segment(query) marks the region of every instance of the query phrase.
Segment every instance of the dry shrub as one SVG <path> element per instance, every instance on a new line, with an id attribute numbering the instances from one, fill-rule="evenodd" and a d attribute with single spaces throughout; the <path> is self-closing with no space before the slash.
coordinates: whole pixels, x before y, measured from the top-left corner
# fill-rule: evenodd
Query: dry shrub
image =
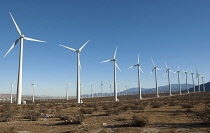
<path id="1" fill-rule="evenodd" d="M 205 109 L 196 113 L 196 115 L 202 122 L 206 124 L 210 124 L 210 107 L 209 106 L 205 106 Z"/>
<path id="2" fill-rule="evenodd" d="M 172 101 L 170 102 L 169 102 L 168 106 L 176 106 L 176 103 Z"/>
<path id="3" fill-rule="evenodd" d="M 193 108 L 195 106 L 191 103 L 187 103 L 185 104 L 181 104 L 181 107 L 184 108 Z"/>
<path id="4" fill-rule="evenodd" d="M 15 118 L 16 110 L 10 105 L 4 105 L 3 107 L 2 105 L 1 111 L 2 115 L 1 113 L 0 121 L 3 122 L 7 122 L 13 120 Z"/>
<path id="5" fill-rule="evenodd" d="M 144 110 L 145 107 L 143 106 L 135 105 L 131 105 L 129 106 L 128 106 L 130 110 Z"/>
<path id="6" fill-rule="evenodd" d="M 39 111 L 33 110 L 29 110 L 24 112 L 25 117 L 23 118 L 31 120 L 32 121 L 36 121 L 40 118 L 42 113 Z"/>
<path id="7" fill-rule="evenodd" d="M 65 124 L 81 124 L 82 123 L 84 119 L 84 115 L 80 113 L 77 114 L 69 115 L 68 115 L 60 117 L 60 120 L 63 120 Z"/>
<path id="8" fill-rule="evenodd" d="M 103 109 L 105 110 L 109 110 L 113 107 L 109 104 L 107 104 L 103 106 Z"/>
<path id="9" fill-rule="evenodd" d="M 95 110 L 90 108 L 88 109 L 89 108 L 84 109 L 86 108 L 82 108 L 78 110 L 80 110 L 80 113 L 85 114 L 92 114 L 94 111 Z"/>
<path id="10" fill-rule="evenodd" d="M 77 107 L 77 104 L 75 103 L 71 103 L 71 107 Z"/>
<path id="11" fill-rule="evenodd" d="M 153 102 L 150 104 L 152 107 L 153 108 L 160 108 L 158 107 L 162 106 L 162 104 L 158 102 Z"/>
<path id="12" fill-rule="evenodd" d="M 112 109 L 109 109 L 106 113 L 107 116 L 118 115 L 122 113 L 123 112 L 121 108 L 116 108 Z"/>
<path id="13" fill-rule="evenodd" d="M 18 133 L 16 132 L 14 127 L 9 127 L 11 128 L 5 128 L 1 129 L 1 133 Z"/>
<path id="14" fill-rule="evenodd" d="M 133 115 L 131 125 L 134 126 L 140 127 L 144 127 L 149 124 L 149 120 L 148 117 L 140 115 Z"/>

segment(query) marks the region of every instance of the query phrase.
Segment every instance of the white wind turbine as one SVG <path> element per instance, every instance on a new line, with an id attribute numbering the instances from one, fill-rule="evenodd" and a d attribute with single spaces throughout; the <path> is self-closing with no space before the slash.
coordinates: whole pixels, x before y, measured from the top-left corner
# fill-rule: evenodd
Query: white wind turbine
<path id="1" fill-rule="evenodd" d="M 111 82 L 109 87 L 110 91 L 110 96 L 112 96 L 112 93 L 111 84 L 112 86 Z"/>
<path id="2" fill-rule="evenodd" d="M 114 101 L 118 101 L 117 96 L 117 89 L 116 76 L 116 67 L 121 71 L 119 67 L 116 62 L 117 61 L 116 57 L 117 47 L 116 48 L 113 59 L 108 60 L 104 61 L 103 61 L 100 63 L 112 61 L 114 62 Z"/>
<path id="3" fill-rule="evenodd" d="M 17 88 L 17 96 L 16 100 L 17 98 L 16 102 L 17 104 L 21 104 L 22 88 L 22 70 L 23 54 L 23 42 L 24 38 L 26 40 L 39 42 L 43 42 L 47 43 L 44 41 L 38 40 L 26 37 L 22 34 L 12 15 L 10 12 L 10 15 L 17 30 L 19 35 L 21 36 L 13 43 L 13 44 L 8 51 L 4 56 L 5 58 L 7 54 L 14 48 L 16 44 L 20 41 L 20 45 L 19 60 L 19 66 L 18 73 Z"/>
<path id="4" fill-rule="evenodd" d="M 32 101 L 34 104 L 34 88 L 37 88 L 35 84 L 35 80 L 33 84 L 31 84 L 33 87 L 33 94 Z"/>
<path id="5" fill-rule="evenodd" d="M 196 69 L 196 77 L 198 80 L 198 92 L 200 92 L 200 86 L 199 79 L 200 75 Z"/>
<path id="6" fill-rule="evenodd" d="M 128 95 L 127 86 L 127 84 L 125 84 L 126 91 L 126 95 Z"/>
<path id="7" fill-rule="evenodd" d="M 185 73 L 186 85 L 186 89 L 189 94 L 188 80 L 188 77 L 187 72 L 188 74 L 187 70 L 185 71 L 183 69 L 184 74 Z"/>
<path id="8" fill-rule="evenodd" d="M 173 72 L 178 74 L 178 80 L 179 90 L 180 96 L 182 94 L 181 90 L 180 77 L 180 73 L 179 66 L 178 64 L 178 68 L 176 72 Z"/>
<path id="9" fill-rule="evenodd" d="M 93 84 L 95 83 L 90 83 L 91 87 L 91 98 L 93 98 Z"/>
<path id="10" fill-rule="evenodd" d="M 13 91 L 13 85 L 16 81 L 12 82 L 8 82 L 11 86 L 11 92 L 10 99 L 10 103 L 13 103 L 13 99 L 12 95 Z"/>
<path id="11" fill-rule="evenodd" d="M 66 100 L 70 100 L 68 98 L 68 91 L 70 83 L 67 83 L 66 86 Z"/>
<path id="12" fill-rule="evenodd" d="M 101 97 L 103 97 L 103 84 L 101 79 L 101 86 L 100 84 L 101 90 Z"/>
<path id="13" fill-rule="evenodd" d="M 141 86 L 140 75 L 140 71 L 142 71 L 143 72 L 141 68 L 139 63 L 140 63 L 139 59 L 140 61 L 140 56 L 138 53 L 138 57 L 137 64 L 130 67 L 127 69 L 135 67 L 136 65 L 138 69 L 138 85 L 139 95 L 139 99 L 142 99 L 142 91 L 141 88 L 142 90 Z"/>
<path id="14" fill-rule="evenodd" d="M 153 67 L 152 71 L 150 75 L 151 75 L 154 70 L 155 70 L 155 74 L 156 88 L 156 96 L 159 97 L 158 88 L 158 83 L 157 70 L 163 70 L 155 66 L 154 61 L 153 62 L 152 57 L 151 59 L 154 69 Z"/>
<path id="15" fill-rule="evenodd" d="M 89 39 L 85 44 L 81 45 L 83 46 L 79 48 L 81 49 L 76 50 L 72 48 L 59 44 L 61 46 L 70 50 L 77 52 L 77 103 L 78 103 L 82 102 L 80 100 L 81 95 L 80 90 L 81 92 L 80 83 L 80 71 L 81 67 L 80 60 L 80 53 L 81 51 L 89 41 Z"/>
<path id="16" fill-rule="evenodd" d="M 170 75 L 170 71 L 171 71 L 168 67 L 165 61 L 166 71 L 164 76 L 165 78 L 165 76 L 168 72 L 168 77 L 169 91 L 169 95 L 172 96 L 171 90 L 172 92 L 171 88 Z"/>
<path id="17" fill-rule="evenodd" d="M 195 88 L 194 77 L 194 73 L 193 73 L 191 68 L 191 73 L 193 85 L 193 90 L 195 93 Z"/>
<path id="18" fill-rule="evenodd" d="M 203 86 L 203 92 L 205 92 L 205 88 L 204 81 L 204 76 L 200 77 L 202 78 Z"/>

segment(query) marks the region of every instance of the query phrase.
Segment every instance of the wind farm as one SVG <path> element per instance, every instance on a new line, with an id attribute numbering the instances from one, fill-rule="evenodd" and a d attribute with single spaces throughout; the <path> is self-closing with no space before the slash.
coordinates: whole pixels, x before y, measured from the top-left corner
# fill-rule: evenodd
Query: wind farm
<path id="1" fill-rule="evenodd" d="M 74 132 L 100 133 L 117 132 L 122 133 L 137 132 L 210 132 L 209 124 L 210 116 L 210 105 L 209 96 L 210 92 L 209 49 L 209 33 L 210 29 L 209 6 L 210 2 L 206 1 L 158 1 L 98 1 L 94 0 L 86 1 L 47 1 L 1 2 L 0 29 L 1 34 L 0 43 L 0 88 L 0 124 L 1 132 Z M 36 40 L 40 38 L 45 40 Z"/>

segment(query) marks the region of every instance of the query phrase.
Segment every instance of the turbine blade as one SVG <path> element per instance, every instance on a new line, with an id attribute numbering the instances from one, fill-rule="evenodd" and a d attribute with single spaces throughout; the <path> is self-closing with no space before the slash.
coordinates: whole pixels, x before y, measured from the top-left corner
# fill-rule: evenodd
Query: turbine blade
<path id="1" fill-rule="evenodd" d="M 140 71 L 143 73 L 144 73 L 140 66 L 139 67 Z"/>
<path id="2" fill-rule="evenodd" d="M 63 47 L 71 50 L 76 52 L 77 50 L 74 49 L 60 44 L 59 45 Z"/>
<path id="3" fill-rule="evenodd" d="M 84 44 L 83 45 L 79 50 L 80 52 L 90 40 L 89 40 Z"/>
<path id="4" fill-rule="evenodd" d="M 116 54 L 118 46 L 117 45 L 114 55 L 114 60 L 116 58 Z"/>
<path id="5" fill-rule="evenodd" d="M 17 24 L 16 23 L 16 22 L 11 13 L 9 12 L 15 26 L 20 36 L 21 34 L 21 32 Z"/>
<path id="6" fill-rule="evenodd" d="M 178 72 L 179 70 L 179 64 L 177 70 Z"/>
<path id="7" fill-rule="evenodd" d="M 163 69 L 157 68 L 157 70 L 161 70 Z"/>
<path id="8" fill-rule="evenodd" d="M 196 78 L 200 77 L 199 76 L 197 69 L 196 70 Z"/>
<path id="9" fill-rule="evenodd" d="M 108 60 L 100 62 L 101 63 L 112 61 L 113 60 Z"/>
<path id="10" fill-rule="evenodd" d="M 167 70 L 164 75 L 164 78 L 166 76 L 167 72 Z"/>
<path id="11" fill-rule="evenodd" d="M 140 52 L 138 55 L 138 59 L 137 64 L 139 64 L 140 60 Z"/>
<path id="12" fill-rule="evenodd" d="M 121 70 L 115 61 L 115 65 L 121 72 Z"/>
<path id="13" fill-rule="evenodd" d="M 153 59 L 151 58 L 152 63 L 155 68 L 155 65 Z"/>
<path id="14" fill-rule="evenodd" d="M 30 41 L 43 42 L 47 43 L 48 42 L 39 40 L 26 37 L 23 38 Z"/>
<path id="15" fill-rule="evenodd" d="M 168 70 L 168 67 L 165 61 L 165 65 Z"/>
<path id="16" fill-rule="evenodd" d="M 154 67 L 149 76 L 150 77 L 155 69 Z"/>
<path id="17" fill-rule="evenodd" d="M 5 58 L 6 56 L 14 47 L 17 43 L 18 43 L 19 39 L 17 39 L 10 48 L 4 56 Z"/>
<path id="18" fill-rule="evenodd" d="M 127 69 L 129 69 L 135 67 L 133 66 L 132 66 Z"/>

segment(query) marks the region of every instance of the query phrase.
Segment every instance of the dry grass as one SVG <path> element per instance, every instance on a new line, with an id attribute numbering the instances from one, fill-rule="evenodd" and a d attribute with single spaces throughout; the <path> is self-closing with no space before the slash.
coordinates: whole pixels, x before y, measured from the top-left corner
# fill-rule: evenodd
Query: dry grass
<path id="1" fill-rule="evenodd" d="M 210 100 L 209 98 L 210 92 L 205 93 L 194 93 L 183 95 L 175 95 L 171 97 L 163 97 L 168 95 L 162 93 L 160 98 L 155 98 L 155 95 L 143 95 L 144 99 L 142 100 L 136 100 L 138 96 L 119 96 L 120 102 L 113 102 L 113 97 L 95 98 L 83 99 L 84 103 L 82 104 L 75 104 L 75 100 L 63 101 L 39 102 L 35 104 L 32 103 L 27 105 L 19 105 L 0 103 L 0 109 L 1 120 L 6 122 L 0 122 L 0 129 L 7 129 L 0 132 L 12 131 L 11 132 L 21 131 L 40 132 L 53 132 L 57 133 L 64 132 L 69 132 L 80 133 L 85 132 L 89 133 L 96 132 L 115 132 L 119 133 L 124 132 L 128 133 L 139 132 L 159 132 L 157 131 L 166 132 L 210 132 L 209 124 L 210 122 Z M 154 97 L 152 98 L 147 98 L 148 97 Z"/>

